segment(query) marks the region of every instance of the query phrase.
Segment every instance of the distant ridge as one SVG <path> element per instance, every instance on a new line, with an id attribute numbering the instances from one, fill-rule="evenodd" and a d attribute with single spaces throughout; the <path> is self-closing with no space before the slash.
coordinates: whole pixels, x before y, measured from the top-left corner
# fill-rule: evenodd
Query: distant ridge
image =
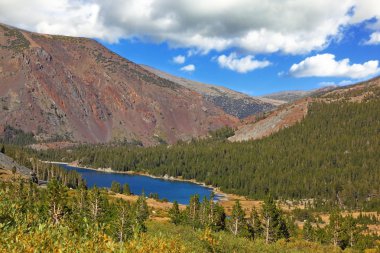
<path id="1" fill-rule="evenodd" d="M 241 119 L 251 115 L 272 110 L 285 102 L 269 98 L 253 97 L 224 87 L 202 83 L 174 76 L 146 65 L 139 65 L 147 70 L 165 79 L 173 82 L 203 95 L 205 99 L 222 109 L 227 113 Z"/>

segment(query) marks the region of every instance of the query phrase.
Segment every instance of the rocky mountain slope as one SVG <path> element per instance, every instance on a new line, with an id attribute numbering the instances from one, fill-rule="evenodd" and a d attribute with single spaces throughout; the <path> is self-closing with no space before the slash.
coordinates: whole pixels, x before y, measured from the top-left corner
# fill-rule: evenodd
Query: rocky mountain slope
<path id="1" fill-rule="evenodd" d="M 6 179 L 11 177 L 13 173 L 13 169 L 17 175 L 19 175 L 23 177 L 30 177 L 30 176 L 32 172 L 31 170 L 25 167 L 20 165 L 11 158 L 0 152 L 0 182 L 1 180 L 2 179 Z"/>
<path id="2" fill-rule="evenodd" d="M 270 94 L 263 96 L 264 98 L 277 100 L 287 102 L 291 102 L 310 96 L 314 96 L 334 89 L 338 87 L 339 86 L 333 85 L 329 86 L 328 86 L 318 89 L 311 90 L 305 91 L 301 90 L 287 91 L 278 92 Z"/>
<path id="3" fill-rule="evenodd" d="M 260 139 L 270 135 L 299 122 L 307 115 L 310 103 L 319 102 L 328 103 L 338 101 L 363 102 L 375 97 L 380 98 L 380 77 L 378 77 L 367 81 L 350 86 L 338 87 L 328 87 L 314 91 L 310 93 L 313 97 L 307 97 L 279 107 L 279 108 L 260 119 L 253 118 L 250 123 L 247 119 L 245 124 L 240 126 L 233 136 L 228 139 L 233 142 Z"/>
<path id="4" fill-rule="evenodd" d="M 285 103 L 285 101 L 261 97 L 252 97 L 242 93 L 219 86 L 206 84 L 174 76 L 169 74 L 145 65 L 140 65 L 145 69 L 159 76 L 164 79 L 171 81 L 196 92 L 202 94 L 205 99 L 224 110 L 228 114 L 235 116 L 241 119 L 251 115 L 272 110 L 278 106 Z"/>
<path id="5" fill-rule="evenodd" d="M 287 102 L 291 102 L 302 98 L 305 97 L 309 96 L 313 91 L 306 91 L 296 90 L 294 91 L 285 91 L 273 93 L 263 96 L 265 98 L 278 100 Z"/>
<path id="6" fill-rule="evenodd" d="M 33 132 L 39 139 L 46 140 L 57 137 L 73 141 L 98 143 L 119 140 L 137 141 L 147 145 L 163 142 L 173 143 L 180 139 L 184 140 L 207 134 L 208 131 L 227 125 L 235 125 L 238 119 L 226 113 L 196 92 L 152 73 L 134 63 L 111 52 L 95 41 L 90 39 L 47 35 L 28 32 L 4 25 L 0 25 L 0 132 L 7 125 L 28 132 Z"/>

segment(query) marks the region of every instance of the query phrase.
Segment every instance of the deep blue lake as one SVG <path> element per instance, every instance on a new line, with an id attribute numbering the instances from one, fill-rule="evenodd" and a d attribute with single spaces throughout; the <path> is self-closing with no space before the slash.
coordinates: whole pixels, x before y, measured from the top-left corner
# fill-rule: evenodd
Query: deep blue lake
<path id="1" fill-rule="evenodd" d="M 160 199 L 167 198 L 170 202 L 177 201 L 181 204 L 188 204 L 191 196 L 199 193 L 201 201 L 205 195 L 208 199 L 212 192 L 211 188 L 188 182 L 175 181 L 153 178 L 146 176 L 115 173 L 110 173 L 74 167 L 64 164 L 58 164 L 62 167 L 68 170 L 74 170 L 81 174 L 82 178 L 86 180 L 87 186 L 91 188 L 93 186 L 110 188 L 112 181 L 119 182 L 122 186 L 125 182 L 130 186 L 131 192 L 136 195 L 142 194 L 143 189 L 147 197 L 151 193 L 158 193 Z M 214 199 L 218 199 L 217 195 Z"/>

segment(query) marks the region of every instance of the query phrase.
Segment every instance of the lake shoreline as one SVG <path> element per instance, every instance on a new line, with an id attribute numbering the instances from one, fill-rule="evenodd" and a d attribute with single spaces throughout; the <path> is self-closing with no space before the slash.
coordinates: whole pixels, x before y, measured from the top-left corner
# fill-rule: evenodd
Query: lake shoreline
<path id="1" fill-rule="evenodd" d="M 81 165 L 76 161 L 70 162 L 71 163 L 66 162 L 48 161 L 41 161 L 45 163 L 56 164 L 63 164 L 74 167 L 82 169 L 91 170 L 99 172 L 107 173 L 122 174 L 135 175 L 146 176 L 151 178 L 172 181 L 187 182 L 199 185 L 210 189 L 214 192 L 217 197 L 218 201 L 221 202 L 228 201 L 236 198 L 236 195 L 222 192 L 218 187 L 215 187 L 211 185 L 206 185 L 205 183 L 199 182 L 193 179 L 184 179 L 166 175 L 164 176 L 158 176 L 152 175 L 146 172 L 138 171 L 116 171 L 111 169 L 113 168 L 97 168 L 89 167 Z"/>

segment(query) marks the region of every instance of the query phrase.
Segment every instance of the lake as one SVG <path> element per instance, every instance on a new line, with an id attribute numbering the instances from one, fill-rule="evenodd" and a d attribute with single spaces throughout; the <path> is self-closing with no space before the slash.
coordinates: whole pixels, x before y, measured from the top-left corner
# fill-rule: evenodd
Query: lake
<path id="1" fill-rule="evenodd" d="M 58 164 L 62 167 L 68 170 L 74 170 L 81 174 L 82 178 L 86 180 L 87 186 L 91 188 L 93 186 L 110 188 L 112 181 L 119 182 L 122 186 L 125 182 L 130 186 L 131 192 L 136 195 L 140 195 L 144 190 L 146 197 L 151 193 L 157 193 L 160 199 L 166 198 L 170 202 L 176 201 L 181 204 L 188 204 L 191 195 L 198 194 L 200 195 L 200 201 L 205 196 L 209 198 L 212 192 L 211 188 L 189 182 L 160 179 L 141 175 L 135 175 L 116 173 L 110 173 L 86 169 L 70 166 L 66 164 Z M 214 200 L 218 200 L 220 196 L 216 195 Z"/>

